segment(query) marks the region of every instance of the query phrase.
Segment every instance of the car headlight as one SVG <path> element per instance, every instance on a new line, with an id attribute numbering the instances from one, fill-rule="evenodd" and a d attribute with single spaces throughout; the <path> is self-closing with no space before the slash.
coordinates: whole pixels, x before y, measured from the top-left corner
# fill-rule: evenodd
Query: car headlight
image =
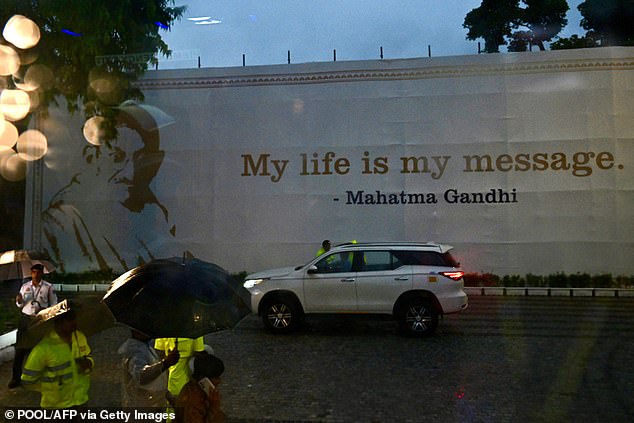
<path id="1" fill-rule="evenodd" d="M 263 282 L 265 280 L 263 279 L 247 279 L 243 284 L 244 288 L 248 289 L 252 288 L 257 285 Z"/>

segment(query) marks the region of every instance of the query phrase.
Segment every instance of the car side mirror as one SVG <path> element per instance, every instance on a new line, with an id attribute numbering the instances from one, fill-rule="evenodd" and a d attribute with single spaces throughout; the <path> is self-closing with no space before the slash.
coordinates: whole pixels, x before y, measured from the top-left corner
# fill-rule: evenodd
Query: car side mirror
<path id="1" fill-rule="evenodd" d="M 319 271 L 318 270 L 317 266 L 313 265 L 314 266 L 310 266 L 307 270 L 307 273 L 310 274 L 315 274 Z"/>

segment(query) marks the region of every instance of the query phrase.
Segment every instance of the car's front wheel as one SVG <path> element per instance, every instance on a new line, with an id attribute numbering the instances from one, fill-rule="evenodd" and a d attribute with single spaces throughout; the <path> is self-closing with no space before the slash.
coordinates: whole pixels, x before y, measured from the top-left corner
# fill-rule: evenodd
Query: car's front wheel
<path id="1" fill-rule="evenodd" d="M 280 334 L 290 332 L 298 328 L 302 319 L 302 314 L 300 306 L 292 298 L 281 296 L 266 300 L 262 310 L 262 319 L 265 326 L 271 332 Z"/>
<path id="2" fill-rule="evenodd" d="M 424 299 L 409 299 L 401 306 L 398 318 L 401 329 L 405 334 L 416 336 L 427 336 L 433 334 L 438 325 L 438 313 L 430 302 Z"/>

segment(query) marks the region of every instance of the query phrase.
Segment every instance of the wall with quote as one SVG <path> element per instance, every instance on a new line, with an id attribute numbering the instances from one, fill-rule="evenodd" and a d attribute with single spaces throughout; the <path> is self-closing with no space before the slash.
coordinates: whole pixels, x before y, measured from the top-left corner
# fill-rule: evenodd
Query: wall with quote
<path id="1" fill-rule="evenodd" d="M 110 146 L 87 152 L 81 131 L 82 119 L 53 113 L 48 124 L 59 132 L 49 145 L 58 155 L 48 159 L 44 181 L 44 231 L 49 250 L 71 270 L 101 267 L 128 268 L 155 257 L 180 256 L 186 251 L 236 272 L 302 264 L 314 256 L 323 238 L 334 241 L 435 241 L 455 246 L 454 254 L 467 271 L 511 274 L 568 272 L 634 274 L 634 48 L 604 48 L 570 51 L 383 61 L 340 62 L 254 67 L 149 72 L 140 83 L 153 123 L 145 124 L 140 142 L 138 129 L 122 123 L 118 140 Z"/>

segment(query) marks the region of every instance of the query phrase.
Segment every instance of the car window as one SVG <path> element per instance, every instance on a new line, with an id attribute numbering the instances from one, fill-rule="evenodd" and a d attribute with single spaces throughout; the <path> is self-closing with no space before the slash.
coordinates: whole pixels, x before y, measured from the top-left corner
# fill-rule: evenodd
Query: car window
<path id="1" fill-rule="evenodd" d="M 353 260 L 354 252 L 343 252 L 341 253 L 335 253 L 327 255 L 316 263 L 317 271 L 314 273 L 332 273 L 351 272 Z"/>
<path id="2" fill-rule="evenodd" d="M 458 264 L 449 253 L 442 254 L 437 252 L 429 251 L 397 251 L 395 253 L 403 263 L 408 265 L 429 266 L 452 267 L 458 267 Z"/>
<path id="3" fill-rule="evenodd" d="M 446 264 L 446 266 L 453 267 L 459 267 L 460 263 L 448 252 L 447 252 L 443 254 L 442 255 L 443 259 Z"/>
<path id="4" fill-rule="evenodd" d="M 402 264 L 401 260 L 389 251 L 363 251 L 361 254 L 363 258 L 359 264 L 359 271 L 363 272 L 391 270 L 395 269 L 401 266 Z"/>
<path id="5" fill-rule="evenodd" d="M 415 254 L 417 252 L 409 251 L 405 251 L 400 250 L 396 251 L 392 251 L 396 261 L 397 259 L 399 263 L 402 263 L 399 265 L 416 265 L 419 263 L 416 259 Z"/>

